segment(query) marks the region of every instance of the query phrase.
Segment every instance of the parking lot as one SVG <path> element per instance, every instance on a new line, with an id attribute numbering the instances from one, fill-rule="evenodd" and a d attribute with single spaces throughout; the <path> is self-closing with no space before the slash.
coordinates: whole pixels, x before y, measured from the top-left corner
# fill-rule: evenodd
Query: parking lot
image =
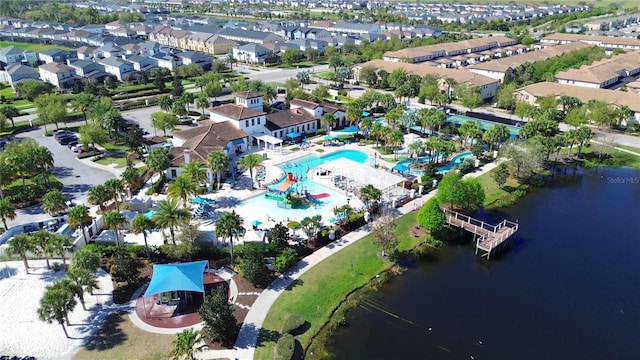
<path id="1" fill-rule="evenodd" d="M 87 203 L 87 192 L 93 185 L 105 183 L 105 181 L 116 177 L 116 172 L 107 171 L 87 164 L 89 161 L 81 161 L 77 159 L 77 154 L 71 151 L 67 145 L 61 145 L 52 137 L 44 137 L 44 127 L 34 127 L 28 131 L 20 133 L 15 136 L 16 139 L 32 139 L 38 142 L 40 145 L 45 146 L 53 153 L 55 168 L 51 171 L 63 185 L 62 191 L 68 199 L 77 202 Z M 44 220 L 51 217 L 43 211 L 40 204 L 31 207 L 17 210 L 17 219 L 10 222 L 10 226 L 12 225 Z"/>

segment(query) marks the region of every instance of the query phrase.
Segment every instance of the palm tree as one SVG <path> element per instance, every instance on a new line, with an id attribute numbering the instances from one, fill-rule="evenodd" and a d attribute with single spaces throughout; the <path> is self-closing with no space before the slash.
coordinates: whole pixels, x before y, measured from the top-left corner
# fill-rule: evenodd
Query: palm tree
<path id="1" fill-rule="evenodd" d="M 49 180 L 47 175 L 47 171 L 49 168 L 53 168 L 54 164 L 53 154 L 49 149 L 43 146 L 35 146 L 30 152 L 30 159 L 34 162 L 31 165 L 38 169 L 43 176 L 44 181 L 47 186 L 49 185 Z"/>
<path id="2" fill-rule="evenodd" d="M 0 199 L 0 217 L 2 220 L 5 229 L 8 229 L 7 220 L 11 220 L 15 219 L 17 215 L 16 214 L 15 209 L 11 202 L 7 199 Z"/>
<path id="3" fill-rule="evenodd" d="M 103 212 L 105 208 L 104 207 L 105 202 L 111 199 L 110 194 L 107 188 L 104 185 L 100 184 L 99 185 L 95 185 L 89 189 L 88 193 L 88 197 L 87 199 L 90 204 L 97 205 L 99 206 L 101 212 Z"/>
<path id="4" fill-rule="evenodd" d="M 86 236 L 85 227 L 92 224 L 93 220 L 89 213 L 88 207 L 82 205 L 72 207 L 68 213 L 68 223 L 70 227 L 76 228 L 80 228 L 82 232 L 85 244 L 88 244 L 87 238 Z"/>
<path id="5" fill-rule="evenodd" d="M 235 209 L 231 213 L 227 212 L 217 219 L 215 225 L 215 230 L 216 236 L 220 237 L 224 239 L 228 239 L 230 244 L 230 261 L 232 265 L 234 264 L 233 237 L 241 233 L 243 229 L 243 223 L 244 221 L 240 215 L 236 214 Z"/>
<path id="6" fill-rule="evenodd" d="M 254 190 L 253 181 L 253 172 L 254 168 L 261 164 L 263 160 L 263 157 L 258 154 L 253 153 L 243 157 L 238 163 L 239 166 L 243 168 L 249 169 L 250 173 L 251 184 L 250 185 L 250 190 Z"/>
<path id="7" fill-rule="evenodd" d="M 50 264 L 49 260 L 53 252 L 51 243 L 52 241 L 52 233 L 46 230 L 40 230 L 31 235 L 31 239 L 33 246 L 33 252 L 40 256 L 44 256 L 46 261 L 47 268 L 50 269 Z"/>
<path id="8" fill-rule="evenodd" d="M 419 155 L 423 153 L 425 149 L 425 145 L 423 141 L 421 140 L 416 140 L 409 144 L 409 154 L 411 158 L 414 154 L 415 156 L 415 161 L 419 160 Z"/>
<path id="9" fill-rule="evenodd" d="M 184 207 L 187 207 L 188 203 L 188 198 L 196 195 L 198 191 L 197 185 L 192 181 L 190 177 L 183 173 L 181 173 L 170 183 L 167 189 L 167 197 L 171 199 L 180 199 L 182 202 Z"/>
<path id="10" fill-rule="evenodd" d="M 210 105 L 208 98 L 205 97 L 207 96 L 204 96 L 201 95 L 196 98 L 196 106 L 199 107 L 202 111 L 203 118 L 205 115 L 205 109 L 209 107 Z"/>
<path id="11" fill-rule="evenodd" d="M 22 259 L 25 267 L 26 272 L 28 275 L 28 266 L 27 253 L 33 251 L 33 243 L 31 237 L 26 234 L 22 233 L 15 236 L 8 241 L 8 246 L 6 251 L 9 256 L 15 255 L 19 255 Z"/>
<path id="12" fill-rule="evenodd" d="M 190 111 L 189 106 L 192 102 L 193 103 L 195 98 L 193 93 L 187 92 L 185 92 L 179 97 L 186 106 L 187 113 L 188 112 Z"/>
<path id="13" fill-rule="evenodd" d="M 67 209 L 66 199 L 62 193 L 58 190 L 51 190 L 45 194 L 43 198 L 43 202 L 42 206 L 45 211 L 52 216 L 58 216 L 62 212 Z"/>
<path id="14" fill-rule="evenodd" d="M 153 229 L 155 225 L 151 219 L 146 216 L 142 214 L 138 214 L 132 219 L 131 224 L 131 231 L 135 234 L 143 234 L 144 241 L 145 245 L 146 255 L 149 260 L 150 257 L 149 249 L 147 241 L 147 232 L 152 229 Z"/>
<path id="15" fill-rule="evenodd" d="M 146 161 L 148 168 L 155 172 L 160 172 L 162 177 L 165 178 L 164 170 L 168 169 L 170 165 L 170 160 L 167 148 L 161 147 L 154 147 L 149 153 Z"/>
<path id="16" fill-rule="evenodd" d="M 4 193 L 2 187 L 10 184 L 13 176 L 15 172 L 12 169 L 6 161 L 6 157 L 4 153 L 0 153 L 0 199 L 4 199 Z"/>
<path id="17" fill-rule="evenodd" d="M 85 123 L 87 123 L 87 112 L 93 105 L 97 101 L 97 97 L 95 95 L 88 93 L 80 93 L 72 100 L 70 105 L 72 110 L 82 112 L 84 117 Z"/>
<path id="18" fill-rule="evenodd" d="M 186 208 L 180 207 L 176 200 L 169 198 L 169 199 L 161 201 L 156 205 L 156 213 L 153 214 L 151 218 L 155 224 L 164 228 L 169 228 L 170 233 L 173 244 L 175 244 L 175 236 L 174 231 L 177 226 L 187 223 L 191 217 L 191 213 Z"/>
<path id="19" fill-rule="evenodd" d="M 158 105 L 163 111 L 168 112 L 172 109 L 173 105 L 173 100 L 167 95 L 162 95 L 158 100 Z"/>
<path id="20" fill-rule="evenodd" d="M 119 229 L 126 221 L 123 215 L 118 211 L 108 211 L 104 216 L 103 220 L 105 228 L 109 229 L 114 230 L 115 234 L 115 239 L 116 245 L 119 245 Z"/>
<path id="21" fill-rule="evenodd" d="M 207 169 L 205 168 L 204 164 L 198 161 L 189 161 L 183 165 L 183 170 L 182 174 L 184 174 L 193 181 L 196 185 L 200 185 L 202 183 L 206 183 L 208 179 L 207 173 Z"/>
<path id="22" fill-rule="evenodd" d="M 50 237 L 48 244 L 48 252 L 53 255 L 57 255 L 61 257 L 63 261 L 63 266 L 66 270 L 66 252 L 73 252 L 73 243 L 69 237 L 58 233 L 53 233 Z"/>
<path id="23" fill-rule="evenodd" d="M 321 120 L 321 124 L 327 128 L 327 131 L 331 131 L 334 123 L 335 123 L 335 119 L 333 114 L 328 112 L 324 114 Z"/>
<path id="24" fill-rule="evenodd" d="M 88 291 L 93 296 L 93 290 L 99 289 L 96 277 L 93 272 L 87 269 L 73 266 L 68 271 L 66 275 L 70 279 L 76 283 L 83 288 L 83 292 Z"/>
<path id="25" fill-rule="evenodd" d="M 401 130 L 395 130 L 390 133 L 389 134 L 387 138 L 387 145 L 392 147 L 393 148 L 394 160 L 397 160 L 397 151 L 399 146 L 401 146 L 404 140 L 404 136 Z"/>
<path id="26" fill-rule="evenodd" d="M 172 343 L 172 349 L 170 353 L 173 360 L 180 360 L 184 358 L 191 360 L 195 359 L 194 358 L 194 352 L 199 351 L 203 348 L 201 347 L 195 348 L 196 344 L 200 342 L 202 337 L 200 333 L 192 328 L 184 330 L 176 335 L 176 339 Z"/>
<path id="27" fill-rule="evenodd" d="M 380 189 L 378 189 L 371 184 L 368 184 L 360 189 L 360 198 L 365 204 L 369 209 L 371 206 L 371 202 L 378 202 L 380 199 L 382 194 Z"/>
<path id="28" fill-rule="evenodd" d="M 56 282 L 56 286 L 60 286 L 61 288 L 65 289 L 71 293 L 80 300 L 83 310 L 87 311 L 84 296 L 84 291 L 81 285 L 73 279 L 69 277 L 67 272 L 67 276 L 61 279 Z"/>
<path id="29" fill-rule="evenodd" d="M 373 123 L 370 117 L 366 117 L 368 118 L 365 118 L 360 122 L 358 126 L 359 126 L 360 130 L 362 130 L 366 138 L 367 137 L 368 138 L 370 130 L 371 130 Z"/>
<path id="30" fill-rule="evenodd" d="M 209 167 L 212 172 L 216 174 L 217 178 L 217 188 L 219 189 L 221 185 L 221 178 L 222 174 L 226 172 L 228 169 L 230 161 L 229 157 L 221 151 L 214 151 L 208 154 L 208 161 Z"/>
<path id="31" fill-rule="evenodd" d="M 121 175 L 121 181 L 124 187 L 126 187 L 129 196 L 132 196 L 132 190 L 137 189 L 140 184 L 141 179 L 137 169 L 133 168 L 127 168 Z"/>
<path id="32" fill-rule="evenodd" d="M 108 179 L 104 184 L 104 185 L 108 192 L 110 197 L 109 200 L 113 199 L 115 202 L 115 209 L 119 211 L 119 203 L 118 199 L 119 199 L 121 193 L 123 192 L 124 188 L 121 180 L 117 179 Z"/>
<path id="33" fill-rule="evenodd" d="M 49 323 L 53 322 L 54 320 L 61 325 L 67 338 L 69 337 L 64 324 L 65 318 L 69 326 L 68 313 L 74 309 L 77 303 L 75 299 L 75 294 L 57 283 L 51 286 L 47 286 L 44 294 L 40 301 L 40 306 L 37 311 L 38 315 L 40 319 Z"/>
<path id="34" fill-rule="evenodd" d="M 452 95 L 452 88 L 456 86 L 454 85 L 457 85 L 457 81 L 455 79 L 451 78 L 447 78 L 445 79 L 445 83 L 447 86 L 447 95 L 450 96 Z"/>

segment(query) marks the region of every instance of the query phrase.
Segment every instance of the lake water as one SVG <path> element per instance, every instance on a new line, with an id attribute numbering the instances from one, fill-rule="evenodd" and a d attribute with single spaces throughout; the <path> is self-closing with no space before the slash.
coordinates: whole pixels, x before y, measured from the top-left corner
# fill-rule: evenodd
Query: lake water
<path id="1" fill-rule="evenodd" d="M 505 209 L 500 213 L 478 215 L 497 220 L 505 217 L 520 220 L 520 230 L 511 247 L 490 261 L 475 256 L 471 245 L 452 246 L 440 252 L 435 260 L 412 265 L 403 275 L 395 277 L 376 293 L 370 294 L 361 305 L 348 313 L 346 326 L 336 331 L 327 347 L 337 359 L 632 359 L 640 359 L 640 172 L 628 169 L 608 169 L 604 175 L 588 171 L 571 181 L 545 189 L 524 198 L 516 205 Z"/>

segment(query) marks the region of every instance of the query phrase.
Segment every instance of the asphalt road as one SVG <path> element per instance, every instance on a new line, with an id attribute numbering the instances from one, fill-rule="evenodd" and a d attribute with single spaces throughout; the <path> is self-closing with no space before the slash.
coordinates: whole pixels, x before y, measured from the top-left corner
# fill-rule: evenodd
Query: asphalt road
<path id="1" fill-rule="evenodd" d="M 40 145 L 45 146 L 51 151 L 54 157 L 54 168 L 51 173 L 63 184 L 62 192 L 68 199 L 78 201 L 86 204 L 87 194 L 90 187 L 97 184 L 101 184 L 108 180 L 116 177 L 113 173 L 88 165 L 86 161 L 78 160 L 75 154 L 65 145 L 61 145 L 52 137 L 44 137 L 44 127 L 34 127 L 29 130 L 16 135 L 16 139 L 32 139 L 38 142 Z M 41 205 L 36 205 L 31 207 L 17 210 L 17 218 L 10 222 L 9 226 L 36 221 L 41 221 L 52 217 L 43 211 Z"/>

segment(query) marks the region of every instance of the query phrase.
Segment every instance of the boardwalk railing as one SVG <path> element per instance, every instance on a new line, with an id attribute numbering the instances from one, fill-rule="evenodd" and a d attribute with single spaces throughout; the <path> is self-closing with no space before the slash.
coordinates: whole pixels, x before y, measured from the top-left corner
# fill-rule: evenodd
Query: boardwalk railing
<path id="1" fill-rule="evenodd" d="M 447 223 L 454 226 L 470 232 L 477 236 L 476 241 L 476 255 L 480 249 L 485 252 L 484 256 L 488 258 L 493 250 L 502 244 L 518 230 L 519 224 L 509 221 L 505 219 L 497 225 L 493 225 L 466 215 L 448 209 L 444 209 Z"/>

